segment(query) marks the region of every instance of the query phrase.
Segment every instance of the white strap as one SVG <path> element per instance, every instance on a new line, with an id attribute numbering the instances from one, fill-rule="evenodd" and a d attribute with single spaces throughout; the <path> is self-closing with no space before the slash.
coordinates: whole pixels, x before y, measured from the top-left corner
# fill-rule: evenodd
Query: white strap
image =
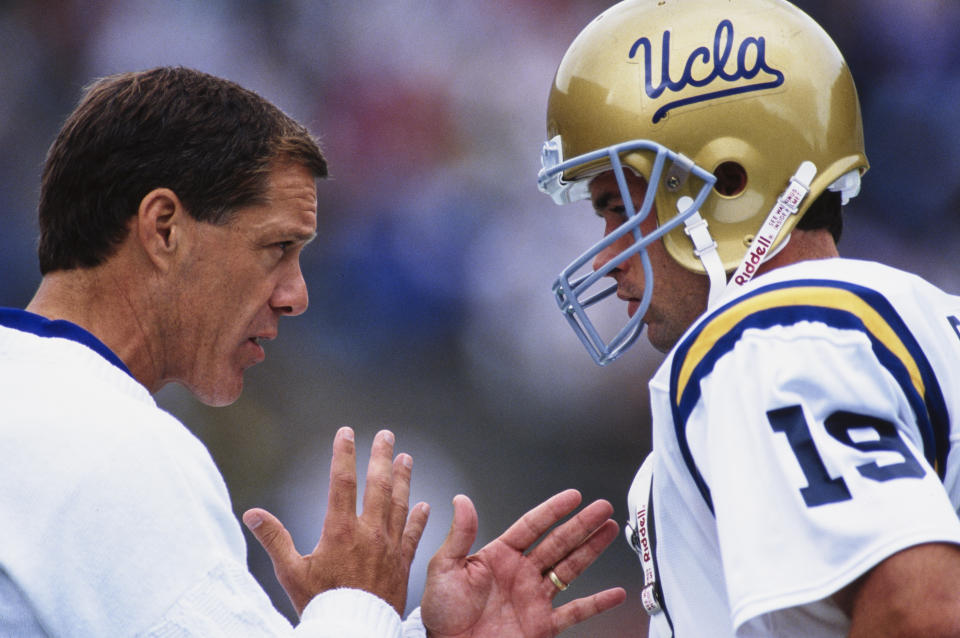
<path id="1" fill-rule="evenodd" d="M 792 177 L 788 186 L 778 199 L 751 243 L 743 259 L 730 280 L 730 285 L 743 286 L 751 280 L 759 267 L 769 256 L 769 252 L 786 220 L 797 212 L 801 203 L 809 192 L 810 184 L 818 171 L 811 161 L 804 161 Z"/>
<path id="2" fill-rule="evenodd" d="M 694 247 L 694 253 L 702 262 L 710 281 L 710 290 L 708 302 L 708 307 L 712 307 L 727 285 L 726 274 L 717 250 L 717 244 L 709 233 L 707 221 L 697 211 L 685 219 L 685 232 L 690 238 Z M 681 214 L 686 212 L 693 204 L 693 198 L 685 196 L 678 199 L 677 206 Z"/>
<path id="3" fill-rule="evenodd" d="M 643 587 L 641 591 L 641 600 L 645 610 L 651 615 L 659 613 L 662 609 L 656 595 L 657 577 L 653 554 L 654 549 L 651 544 L 650 523 L 648 515 L 648 506 L 651 493 L 653 464 L 653 455 L 651 452 L 636 474 L 628 494 L 628 505 L 630 518 L 624 530 L 629 543 L 640 559 L 643 571 Z"/>

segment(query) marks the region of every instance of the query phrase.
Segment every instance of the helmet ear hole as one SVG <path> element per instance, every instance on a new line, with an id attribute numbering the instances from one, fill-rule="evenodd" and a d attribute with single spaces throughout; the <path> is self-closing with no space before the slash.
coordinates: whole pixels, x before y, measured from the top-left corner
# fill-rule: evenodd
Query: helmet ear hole
<path id="1" fill-rule="evenodd" d="M 745 190 L 747 183 L 747 174 L 743 166 L 736 162 L 728 161 L 720 164 L 713 173 L 717 180 L 714 185 L 714 190 L 720 195 L 724 197 L 735 197 Z"/>

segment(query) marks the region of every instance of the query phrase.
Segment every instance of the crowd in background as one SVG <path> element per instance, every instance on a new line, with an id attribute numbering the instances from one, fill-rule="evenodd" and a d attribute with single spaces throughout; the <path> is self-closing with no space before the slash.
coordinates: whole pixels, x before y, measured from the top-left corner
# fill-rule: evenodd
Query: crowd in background
<path id="1" fill-rule="evenodd" d="M 414 455 L 413 499 L 430 501 L 434 511 L 414 567 L 410 606 L 418 600 L 427 561 L 446 533 L 454 494 L 467 492 L 479 507 L 483 543 L 530 506 L 564 487 L 578 487 L 588 498 L 608 497 L 624 520 L 626 488 L 649 446 L 646 381 L 662 357 L 645 344 L 608 368 L 596 368 L 557 312 L 549 287 L 560 268 L 596 240 L 602 229 L 587 206 L 558 208 L 535 188 L 547 95 L 555 67 L 577 31 L 611 2 L 596 0 L 351 0 L 166 1 L 126 0 L 44 2 L 9 0 L 0 4 L 0 250 L 0 305 L 24 307 L 38 283 L 35 214 L 40 172 L 46 150 L 86 83 L 101 75 L 162 65 L 186 65 L 237 81 L 267 97 L 320 136 L 333 176 L 319 187 L 319 238 L 303 254 L 311 305 L 304 316 L 281 322 L 280 338 L 267 346 L 267 361 L 248 372 L 244 396 L 228 409 L 205 408 L 176 387 L 163 390 L 157 398 L 205 441 L 225 475 L 238 512 L 259 504 L 285 519 L 302 550 L 315 543 L 325 505 L 329 450 L 337 427 L 352 425 L 362 451 L 382 426 L 396 431 L 400 449 Z M 849 210 L 841 253 L 906 267 L 960 294 L 960 71 L 960 4 L 955 0 L 797 0 L 836 40 L 852 68 L 862 103 L 870 171 Z M 564 596 L 622 584 L 631 592 L 629 604 L 571 631 L 570 635 L 635 636 L 640 618 L 638 564 L 626 545 L 617 543 Z M 250 548 L 250 564 L 282 611 L 294 614 L 256 543 Z"/>

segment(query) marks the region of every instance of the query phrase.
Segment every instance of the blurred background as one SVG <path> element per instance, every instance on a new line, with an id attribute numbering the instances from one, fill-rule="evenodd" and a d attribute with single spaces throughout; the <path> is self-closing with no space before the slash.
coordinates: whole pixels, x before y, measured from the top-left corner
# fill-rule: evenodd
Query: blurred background
<path id="1" fill-rule="evenodd" d="M 332 179 L 320 185 L 320 236 L 303 255 L 312 306 L 304 316 L 282 322 L 281 337 L 267 347 L 267 361 L 248 372 L 244 395 L 228 409 L 204 408 L 176 386 L 164 389 L 157 399 L 206 442 L 226 479 L 238 513 L 254 505 L 269 509 L 285 520 L 302 552 L 311 549 L 319 535 L 325 509 L 330 444 L 338 426 L 355 427 L 363 465 L 375 431 L 388 426 L 415 460 L 412 499 L 431 503 L 432 516 L 413 569 L 409 608 L 420 599 L 427 561 L 445 536 L 457 492 L 472 496 L 481 520 L 477 549 L 533 505 L 565 487 L 577 487 L 587 499 L 608 498 L 624 521 L 626 489 L 650 445 L 646 382 L 662 358 L 645 341 L 609 368 L 596 368 L 558 313 L 549 288 L 558 271 L 593 242 L 602 230 L 585 205 L 557 208 L 535 188 L 547 95 L 554 70 L 570 41 L 589 20 L 612 3 L 599 0 L 511 0 L 191 1 L 121 0 L 99 1 L 0 1 L 0 254 L 0 305 L 24 307 L 37 285 L 35 208 L 44 153 L 85 85 L 101 75 L 162 65 L 185 65 L 232 79 L 270 99 L 320 136 L 332 168 Z M 797 4 L 824 25 L 846 55 L 860 90 L 871 167 L 861 195 L 849 207 L 842 253 L 910 268 L 950 291 L 960 292 L 956 255 L 960 229 L 960 3 L 955 0 L 799 0 Z M 645 636 L 637 559 L 620 540 L 558 600 L 621 584 L 629 590 L 628 604 L 564 633 L 569 636 Z M 263 551 L 248 534 L 250 567 L 284 613 L 295 618 Z"/>

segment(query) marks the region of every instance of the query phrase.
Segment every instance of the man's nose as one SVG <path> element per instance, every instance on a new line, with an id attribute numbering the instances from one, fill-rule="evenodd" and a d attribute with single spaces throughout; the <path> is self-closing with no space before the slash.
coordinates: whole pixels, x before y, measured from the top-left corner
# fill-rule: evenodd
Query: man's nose
<path id="1" fill-rule="evenodd" d="M 284 315 L 295 316 L 302 314 L 308 308 L 308 293 L 305 281 L 300 267 L 297 263 L 290 274 L 282 280 L 275 289 L 270 302 L 272 308 Z"/>

